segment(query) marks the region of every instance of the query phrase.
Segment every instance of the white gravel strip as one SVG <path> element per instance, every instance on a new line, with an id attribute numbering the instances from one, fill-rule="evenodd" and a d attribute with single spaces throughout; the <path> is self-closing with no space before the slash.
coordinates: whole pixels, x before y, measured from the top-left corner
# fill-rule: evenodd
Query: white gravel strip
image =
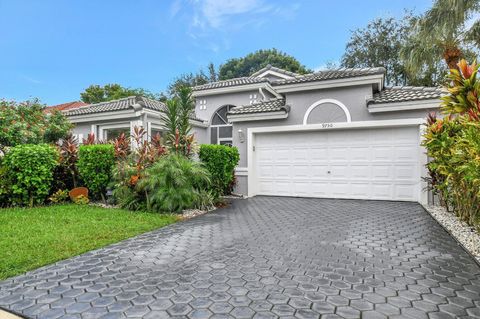
<path id="1" fill-rule="evenodd" d="M 434 218 L 450 232 L 474 257 L 480 262 L 480 234 L 475 229 L 459 219 L 454 213 L 446 211 L 445 207 L 435 206 L 424 206 L 425 208 L 431 215 Z"/>

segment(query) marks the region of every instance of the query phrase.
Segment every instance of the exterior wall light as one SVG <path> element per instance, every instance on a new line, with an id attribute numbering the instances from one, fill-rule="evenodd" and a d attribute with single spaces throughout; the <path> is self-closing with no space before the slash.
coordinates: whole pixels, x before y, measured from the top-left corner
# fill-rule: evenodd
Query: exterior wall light
<path id="1" fill-rule="evenodd" d="M 238 135 L 240 143 L 244 143 L 245 141 L 245 136 L 244 132 L 240 129 L 238 131 Z"/>

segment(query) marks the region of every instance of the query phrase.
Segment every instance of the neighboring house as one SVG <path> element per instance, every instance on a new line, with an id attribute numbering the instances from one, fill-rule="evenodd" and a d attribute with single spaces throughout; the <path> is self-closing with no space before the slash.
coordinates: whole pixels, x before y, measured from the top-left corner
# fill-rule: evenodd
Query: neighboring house
<path id="1" fill-rule="evenodd" d="M 164 103 L 143 97 L 130 96 L 130 97 L 90 105 L 63 112 L 75 126 L 72 132 L 80 142 L 89 134 L 94 133 L 96 138 L 100 140 L 114 139 L 123 132 L 131 134 L 135 126 L 142 127 L 147 130 L 147 140 L 156 134 L 162 132 L 160 116 L 160 111 L 165 107 Z M 194 128 L 198 127 L 203 128 L 207 126 L 202 121 L 192 118 L 191 123 Z"/>
<path id="2" fill-rule="evenodd" d="M 57 105 L 51 106 L 46 107 L 44 110 L 45 113 L 50 113 L 56 110 L 64 112 L 70 110 L 82 107 L 84 107 L 88 106 L 88 104 L 81 101 L 72 101 L 74 102 L 70 102 Z"/>
<path id="3" fill-rule="evenodd" d="M 239 78 L 202 85 L 194 88 L 194 95 L 196 99 L 196 116 L 207 123 L 209 127 L 196 129 L 198 142 L 232 145 L 238 148 L 240 153 L 240 162 L 236 171 L 237 179 L 237 192 L 250 196 L 265 195 L 398 200 L 426 202 L 425 185 L 421 177 L 426 176 L 425 166 L 427 159 L 421 146 L 421 127 L 428 112 L 438 110 L 443 91 L 438 88 L 412 87 L 385 87 L 385 70 L 381 68 L 331 70 L 302 75 L 268 66 L 247 77 Z"/>

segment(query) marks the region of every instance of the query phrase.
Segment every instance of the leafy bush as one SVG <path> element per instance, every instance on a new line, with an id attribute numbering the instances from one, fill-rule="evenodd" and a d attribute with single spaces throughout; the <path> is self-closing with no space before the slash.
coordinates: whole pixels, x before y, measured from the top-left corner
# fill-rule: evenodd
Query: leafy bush
<path id="1" fill-rule="evenodd" d="M 204 144 L 200 146 L 199 156 L 201 160 L 210 173 L 212 181 L 212 188 L 216 195 L 229 194 L 233 189 L 232 183 L 234 183 L 235 179 L 234 171 L 239 161 L 239 154 L 237 148 L 223 145 L 216 145 Z"/>
<path id="2" fill-rule="evenodd" d="M 59 155 L 57 150 L 52 146 L 44 144 L 33 145 L 29 144 L 12 147 L 6 154 L 2 162 L 2 165 L 8 173 L 9 187 L 8 192 L 12 204 L 27 205 L 31 207 L 35 204 L 40 204 L 44 202 L 50 191 L 53 178 L 53 169 L 57 166 Z"/>
<path id="3" fill-rule="evenodd" d="M 451 70 L 449 77 L 450 86 L 448 87 L 449 95 L 443 98 L 442 109 L 446 116 L 441 120 L 433 116 L 429 117 L 423 143 L 431 160 L 427 165 L 434 190 L 440 195 L 443 205 L 452 210 L 462 219 L 470 224 L 478 223 L 480 216 L 480 94 L 480 82 L 477 78 L 478 67 L 474 65 L 468 65 L 463 59 L 459 64 L 459 70 Z"/>
<path id="4" fill-rule="evenodd" d="M 90 202 L 88 197 L 84 195 L 79 195 L 73 199 L 73 202 L 78 205 L 86 205 Z"/>
<path id="5" fill-rule="evenodd" d="M 49 197 L 50 202 L 57 204 L 58 203 L 63 203 L 67 202 L 69 198 L 69 194 L 67 190 L 58 190 Z"/>
<path id="6" fill-rule="evenodd" d="M 20 103 L 12 101 L 0 100 L 0 150 L 7 146 L 14 146 L 22 144 L 35 144 L 47 142 L 56 142 L 61 138 L 65 137 L 71 129 L 72 125 L 61 112 L 57 111 L 47 115 L 43 111 L 44 105 L 40 104 L 38 100 L 31 100 Z"/>
<path id="7" fill-rule="evenodd" d="M 200 162 L 196 162 L 180 155 L 172 154 L 162 158 L 145 171 L 145 176 L 137 183 L 137 190 L 145 192 L 146 196 L 146 206 L 148 211 L 167 212 L 179 212 L 184 209 L 196 207 L 198 205 L 206 205 L 202 202 L 203 190 L 208 189 L 210 182 L 210 175 L 208 171 Z"/>
<path id="8" fill-rule="evenodd" d="M 79 173 L 84 182 L 85 186 L 95 195 L 100 196 L 105 202 L 105 193 L 112 176 L 112 172 L 115 162 L 114 146 L 110 144 L 99 144 L 97 145 L 81 145 L 79 148 L 79 157 L 77 165 Z"/>

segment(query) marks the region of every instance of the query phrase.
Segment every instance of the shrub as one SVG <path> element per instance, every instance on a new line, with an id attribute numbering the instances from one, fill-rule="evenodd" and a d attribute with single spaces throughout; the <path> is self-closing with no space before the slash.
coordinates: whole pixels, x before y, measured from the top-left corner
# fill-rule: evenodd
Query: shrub
<path id="1" fill-rule="evenodd" d="M 77 165 L 79 173 L 84 182 L 85 186 L 95 195 L 100 196 L 104 202 L 105 200 L 105 192 L 112 176 L 112 172 L 115 162 L 114 146 L 110 144 L 100 144 L 96 145 L 81 145 L 79 148 L 79 159 Z"/>
<path id="2" fill-rule="evenodd" d="M 443 98 L 442 109 L 446 117 L 439 119 L 433 116 L 429 116 L 423 144 L 427 148 L 427 153 L 431 160 L 427 165 L 434 190 L 439 194 L 443 205 L 452 210 L 462 219 L 470 224 L 478 223 L 480 216 L 480 94 L 480 83 L 477 79 L 478 66 L 474 65 L 468 65 L 463 59 L 459 64 L 459 70 L 451 70 L 448 90 L 450 94 Z"/>
<path id="3" fill-rule="evenodd" d="M 175 154 L 171 154 L 162 158 L 145 171 L 145 176 L 137 183 L 137 190 L 145 192 L 146 196 L 146 204 L 147 210 L 161 212 L 179 212 L 184 209 L 196 207 L 198 205 L 206 205 L 200 200 L 204 194 L 202 190 L 208 189 L 210 182 L 210 175 L 208 171 L 200 162 L 196 162 L 183 156 Z"/>
<path id="4" fill-rule="evenodd" d="M 223 145 L 216 145 L 204 144 L 200 146 L 199 156 L 211 175 L 213 192 L 217 195 L 228 194 L 232 192 L 232 184 L 235 180 L 234 170 L 239 160 L 239 154 L 237 148 Z"/>
<path id="5" fill-rule="evenodd" d="M 53 195 L 49 197 L 50 202 L 57 204 L 59 203 L 63 203 L 67 202 L 69 198 L 69 194 L 67 190 L 57 190 L 56 192 L 52 194 Z"/>
<path id="6" fill-rule="evenodd" d="M 83 195 L 79 195 L 73 199 L 73 202 L 78 205 L 87 205 L 89 202 L 89 198 L 87 196 Z"/>
<path id="7" fill-rule="evenodd" d="M 61 112 L 57 111 L 47 115 L 43 111 L 44 105 L 40 104 L 38 100 L 35 99 L 19 103 L 12 101 L 0 100 L 0 150 L 7 146 L 14 146 L 22 144 L 36 144 L 46 142 L 55 142 L 66 136 L 72 127 L 72 125 Z"/>
<path id="8" fill-rule="evenodd" d="M 40 204 L 44 202 L 50 191 L 53 178 L 53 169 L 57 166 L 59 155 L 57 150 L 52 146 L 45 144 L 32 145 L 26 144 L 13 147 L 7 152 L 2 163 L 8 173 L 8 178 L 10 182 L 10 186 L 8 191 L 11 201 L 15 204 L 32 206 L 35 204 Z"/>

